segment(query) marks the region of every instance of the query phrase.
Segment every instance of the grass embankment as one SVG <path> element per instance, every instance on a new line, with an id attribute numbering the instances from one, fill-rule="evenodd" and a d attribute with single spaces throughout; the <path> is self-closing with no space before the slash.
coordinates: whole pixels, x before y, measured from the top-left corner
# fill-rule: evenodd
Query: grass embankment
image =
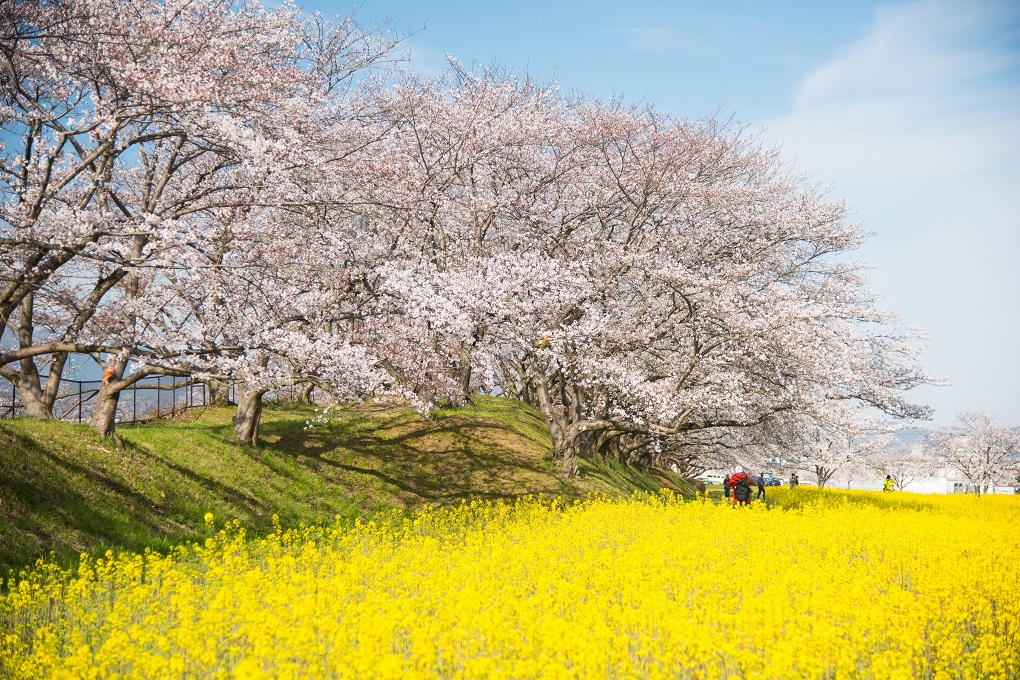
<path id="1" fill-rule="evenodd" d="M 561 479 L 550 461 L 550 437 L 538 412 L 510 399 L 478 398 L 476 408 L 440 412 L 427 421 L 413 411 L 380 405 L 345 408 L 327 424 L 305 429 L 311 407 L 270 406 L 264 411 L 261 446 L 255 450 L 235 444 L 230 424 L 233 408 L 194 409 L 172 420 L 117 428 L 126 445 L 122 450 L 96 437 L 88 427 L 23 419 L 0 423 L 0 577 L 53 551 L 59 564 L 71 565 L 83 551 L 163 549 L 204 536 L 203 514 L 211 511 L 218 521 L 236 519 L 253 534 L 272 533 L 274 513 L 284 527 L 330 522 L 338 515 L 351 520 L 387 509 L 458 503 L 462 499 L 510 499 L 532 494 L 577 499 L 593 491 L 616 496 L 668 487 L 688 492 L 681 479 L 660 470 L 647 474 L 631 469 L 582 461 L 582 477 L 574 480 Z"/>

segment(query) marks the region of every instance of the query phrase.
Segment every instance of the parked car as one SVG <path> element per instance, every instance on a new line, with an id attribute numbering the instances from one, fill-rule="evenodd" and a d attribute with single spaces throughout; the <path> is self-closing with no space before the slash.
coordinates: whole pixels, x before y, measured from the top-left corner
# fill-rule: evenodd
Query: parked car
<path id="1" fill-rule="evenodd" d="M 693 478 L 707 485 L 722 485 L 725 477 L 725 475 L 717 473 L 710 473 L 706 472 Z"/>

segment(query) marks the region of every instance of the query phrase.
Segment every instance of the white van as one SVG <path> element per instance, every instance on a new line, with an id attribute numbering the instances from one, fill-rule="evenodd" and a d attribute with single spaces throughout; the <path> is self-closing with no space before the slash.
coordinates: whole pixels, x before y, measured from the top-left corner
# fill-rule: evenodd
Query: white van
<path id="1" fill-rule="evenodd" d="M 708 485 L 722 485 L 725 477 L 724 474 L 711 471 L 707 471 L 695 477 L 694 479 Z"/>

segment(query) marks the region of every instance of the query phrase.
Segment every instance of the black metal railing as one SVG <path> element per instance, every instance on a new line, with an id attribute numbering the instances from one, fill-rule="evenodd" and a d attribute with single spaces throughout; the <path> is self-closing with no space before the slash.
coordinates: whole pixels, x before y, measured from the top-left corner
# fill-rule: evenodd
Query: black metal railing
<path id="1" fill-rule="evenodd" d="M 180 411 L 209 405 L 209 386 L 199 379 L 167 376 L 150 376 L 142 379 L 121 391 L 118 403 L 116 423 L 136 423 L 174 415 Z M 79 380 L 63 377 L 52 411 L 54 418 L 68 422 L 81 423 L 88 420 L 101 384 L 101 380 Z M 0 376 L 0 420 L 25 416 L 27 411 L 15 384 Z M 308 396 L 304 385 L 280 385 L 265 395 L 266 401 L 291 402 L 310 396 L 315 401 L 314 392 Z M 227 403 L 236 404 L 238 385 L 232 380 L 227 387 Z"/>
<path id="2" fill-rule="evenodd" d="M 121 391 L 117 411 L 117 423 L 139 422 L 167 416 L 172 416 L 178 412 L 208 403 L 208 385 L 193 378 L 180 378 L 169 376 L 151 376 L 142 379 Z M 64 378 L 61 382 L 60 390 L 53 406 L 53 417 L 64 421 L 81 423 L 88 419 L 101 384 L 101 380 L 79 380 Z M 16 385 L 0 377 L 0 418 L 13 418 L 26 415 L 25 406 Z M 230 396 L 234 395 L 235 387 L 230 385 Z"/>

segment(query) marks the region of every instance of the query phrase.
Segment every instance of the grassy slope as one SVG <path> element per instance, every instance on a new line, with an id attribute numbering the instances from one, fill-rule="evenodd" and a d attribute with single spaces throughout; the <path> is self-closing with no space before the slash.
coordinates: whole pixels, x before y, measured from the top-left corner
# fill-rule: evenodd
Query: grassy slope
<path id="1" fill-rule="evenodd" d="M 53 550 L 60 562 L 69 563 L 83 550 L 163 548 L 203 536 L 203 514 L 213 512 L 218 522 L 235 518 L 256 534 L 272 531 L 272 515 L 277 513 L 283 526 L 330 521 L 336 514 L 351 519 L 391 507 L 412 508 L 427 503 L 453 503 L 465 498 L 512 498 L 532 493 L 578 498 L 592 491 L 626 495 L 637 489 L 657 490 L 663 486 L 689 491 L 675 476 L 659 471 L 646 474 L 616 466 L 592 465 L 583 460 L 580 480 L 560 480 L 549 459 L 550 440 L 541 418 L 535 411 L 510 399 L 479 398 L 477 408 L 440 412 L 429 421 L 410 411 L 381 406 L 365 406 L 344 410 L 327 425 L 306 429 L 309 407 L 269 407 L 263 414 L 262 445 L 257 451 L 234 444 L 230 423 L 232 409 L 195 409 L 175 420 L 117 428 L 126 446 L 118 450 L 83 426 L 26 420 L 0 421 L 0 578 L 11 567 L 18 568 Z"/>

